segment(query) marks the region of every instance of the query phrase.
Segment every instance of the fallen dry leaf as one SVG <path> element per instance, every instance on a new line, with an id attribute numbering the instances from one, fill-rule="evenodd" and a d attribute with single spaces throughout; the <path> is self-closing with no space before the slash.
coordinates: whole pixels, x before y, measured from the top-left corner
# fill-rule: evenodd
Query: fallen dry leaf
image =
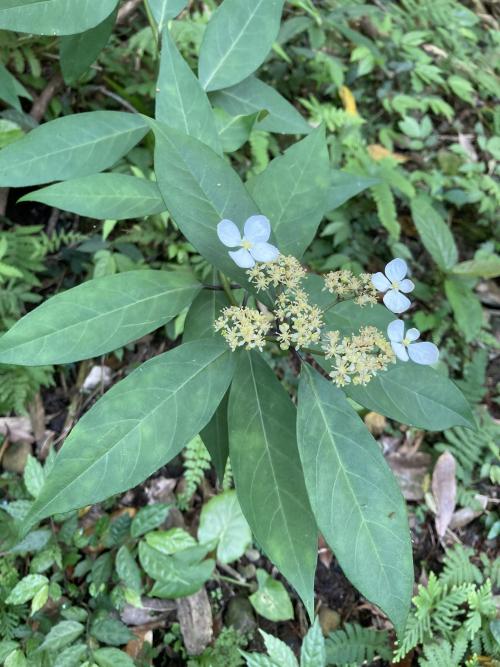
<path id="1" fill-rule="evenodd" d="M 431 463 L 431 456 L 423 452 L 415 452 L 410 455 L 405 455 L 399 452 L 394 452 L 385 457 L 388 463 L 396 477 L 404 497 L 406 500 L 417 501 L 424 499 L 424 480 L 430 469 Z"/>
<path id="2" fill-rule="evenodd" d="M 162 600 L 153 598 L 141 597 L 141 607 L 136 607 L 127 603 L 124 607 L 120 615 L 123 622 L 129 626 L 140 626 L 166 618 L 176 610 L 176 602 L 169 600 Z"/>
<path id="3" fill-rule="evenodd" d="M 181 631 L 185 646 L 189 655 L 200 655 L 212 640 L 213 634 L 213 627 L 212 612 L 208 596 L 204 587 L 200 591 L 190 596 L 176 600 L 178 616 Z"/>
<path id="4" fill-rule="evenodd" d="M 440 538 L 444 536 L 452 518 L 455 509 L 457 488 L 456 485 L 456 462 L 453 456 L 450 452 L 444 452 L 438 459 L 435 466 L 432 477 L 432 492 L 436 505 L 436 511 L 435 524 L 437 533 Z"/>
<path id="5" fill-rule="evenodd" d="M 132 658 L 134 659 L 138 658 L 145 642 L 153 646 L 153 634 L 152 630 L 134 630 L 134 634 L 136 635 L 136 639 L 134 639 L 128 642 L 125 649 L 126 653 Z M 151 661 L 147 664 L 153 664 Z"/>
<path id="6" fill-rule="evenodd" d="M 31 422 L 29 417 L 9 417 L 5 418 L 0 418 L 0 435 L 8 436 L 11 442 L 21 442 L 21 441 L 30 443 L 34 442 L 34 439 Z"/>
<path id="7" fill-rule="evenodd" d="M 452 529 L 458 529 L 464 527 L 477 518 L 486 510 L 488 503 L 488 499 L 485 495 L 476 494 L 475 499 L 480 506 L 480 509 L 474 509 L 467 507 L 462 508 L 453 513 L 449 527 Z"/>

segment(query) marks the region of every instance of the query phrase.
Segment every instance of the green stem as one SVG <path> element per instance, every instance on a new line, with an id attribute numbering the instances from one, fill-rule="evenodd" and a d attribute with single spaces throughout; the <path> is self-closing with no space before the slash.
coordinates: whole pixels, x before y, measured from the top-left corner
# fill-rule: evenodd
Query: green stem
<path id="1" fill-rule="evenodd" d="M 219 272 L 219 278 L 225 293 L 228 298 L 229 302 L 234 306 L 238 306 L 237 302 L 232 291 L 231 286 L 228 280 L 225 275 L 221 272 Z"/>
<path id="2" fill-rule="evenodd" d="M 160 45 L 158 29 L 155 21 L 150 9 L 149 5 L 148 0 L 143 0 L 146 13 L 148 21 L 152 30 L 153 36 L 155 42 L 157 55 L 159 55 L 160 51 Z"/>

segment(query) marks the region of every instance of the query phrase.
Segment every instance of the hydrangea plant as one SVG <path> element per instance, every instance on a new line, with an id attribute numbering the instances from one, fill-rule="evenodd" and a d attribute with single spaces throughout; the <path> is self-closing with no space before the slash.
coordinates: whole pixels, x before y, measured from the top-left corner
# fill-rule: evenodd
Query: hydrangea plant
<path id="1" fill-rule="evenodd" d="M 46 480 L 21 529 L 25 533 L 40 519 L 97 502 L 137 485 L 178 454 L 199 433 L 221 472 L 229 456 L 239 502 L 259 546 L 294 587 L 312 618 L 314 611 L 314 580 L 319 532 L 324 536 L 348 578 L 367 599 L 378 605 L 401 631 L 409 611 L 413 581 L 411 543 L 404 500 L 378 446 L 357 413 L 359 405 L 401 422 L 434 431 L 474 423 L 468 404 L 443 368 L 432 368 L 438 354 L 431 343 L 416 343 L 418 333 L 393 316 L 408 311 L 413 284 L 402 259 L 391 260 L 383 273 L 355 275 L 346 270 L 313 276 L 300 261 L 329 208 L 332 174 L 323 127 L 310 128 L 292 105 L 251 75 L 264 61 L 278 33 L 284 0 L 224 0 L 210 19 L 201 46 L 197 77 L 175 47 L 168 24 L 186 3 L 151 3 L 162 36 L 155 118 L 118 111 L 99 111 L 71 115 L 43 124 L 0 152 L 0 187 L 24 187 L 53 183 L 24 197 L 95 218 L 119 219 L 166 211 L 211 269 L 202 280 L 185 270 L 135 270 L 90 280 L 53 297 L 30 312 L 0 339 L 0 363 L 24 365 L 66 364 L 106 354 L 161 327 L 187 309 L 182 344 L 147 361 L 114 386 L 80 419 L 65 441 Z M 80 12 L 78 0 L 64 0 L 67 12 L 57 12 L 60 2 L 36 3 L 24 1 L 0 10 L 0 28 L 62 36 L 96 28 L 118 3 L 111 0 Z M 252 126 L 302 136 L 261 173 L 245 183 L 226 155 L 247 140 Z M 107 171 L 150 132 L 155 137 L 155 182 Z M 277 354 L 289 359 L 299 373 L 297 394 L 291 398 L 268 361 Z M 233 115 L 230 125 L 219 124 L 213 104 Z M 385 306 L 377 303 L 380 290 Z"/>

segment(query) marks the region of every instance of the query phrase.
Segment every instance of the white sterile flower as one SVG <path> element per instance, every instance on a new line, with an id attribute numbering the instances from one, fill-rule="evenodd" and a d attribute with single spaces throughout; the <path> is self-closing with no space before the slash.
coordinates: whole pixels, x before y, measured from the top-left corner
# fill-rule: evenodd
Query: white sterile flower
<path id="1" fill-rule="evenodd" d="M 238 266 L 245 269 L 252 268 L 256 262 L 267 262 L 275 260 L 280 254 L 278 249 L 267 242 L 271 233 L 271 229 L 269 221 L 264 215 L 254 215 L 247 219 L 244 225 L 244 231 L 243 238 L 235 223 L 229 220 L 225 219 L 220 222 L 217 227 L 217 233 L 220 240 L 225 246 L 231 248 L 240 246 L 240 249 L 235 251 L 229 251 L 229 255 Z"/>
<path id="2" fill-rule="evenodd" d="M 412 328 L 407 331 L 405 336 L 404 323 L 402 320 L 396 319 L 388 325 L 387 333 L 393 350 L 398 359 L 406 362 L 409 358 L 416 363 L 423 365 L 428 365 L 436 363 L 439 357 L 439 350 L 435 344 L 428 342 L 415 342 L 420 336 L 420 332 L 416 328 Z"/>
<path id="3" fill-rule="evenodd" d="M 407 310 L 411 304 L 410 300 L 400 292 L 409 293 L 414 289 L 414 283 L 405 277 L 408 271 L 407 263 L 403 260 L 398 258 L 389 262 L 385 268 L 385 276 L 381 271 L 372 276 L 372 284 L 380 291 L 385 293 L 383 299 L 384 303 L 388 309 L 395 313 L 401 313 Z"/>

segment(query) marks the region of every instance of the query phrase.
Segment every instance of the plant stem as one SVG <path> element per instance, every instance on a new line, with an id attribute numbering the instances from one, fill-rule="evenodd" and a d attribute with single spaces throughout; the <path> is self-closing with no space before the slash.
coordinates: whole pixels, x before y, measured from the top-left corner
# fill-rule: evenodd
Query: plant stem
<path id="1" fill-rule="evenodd" d="M 152 30 L 153 36 L 155 42 L 157 57 L 160 52 L 160 39 L 157 26 L 149 6 L 148 0 L 144 0 L 144 5 L 148 21 Z"/>
<path id="2" fill-rule="evenodd" d="M 221 272 L 219 272 L 219 276 L 223 289 L 227 296 L 230 303 L 234 306 L 238 306 L 238 304 L 231 289 L 231 285 L 224 274 Z"/>

